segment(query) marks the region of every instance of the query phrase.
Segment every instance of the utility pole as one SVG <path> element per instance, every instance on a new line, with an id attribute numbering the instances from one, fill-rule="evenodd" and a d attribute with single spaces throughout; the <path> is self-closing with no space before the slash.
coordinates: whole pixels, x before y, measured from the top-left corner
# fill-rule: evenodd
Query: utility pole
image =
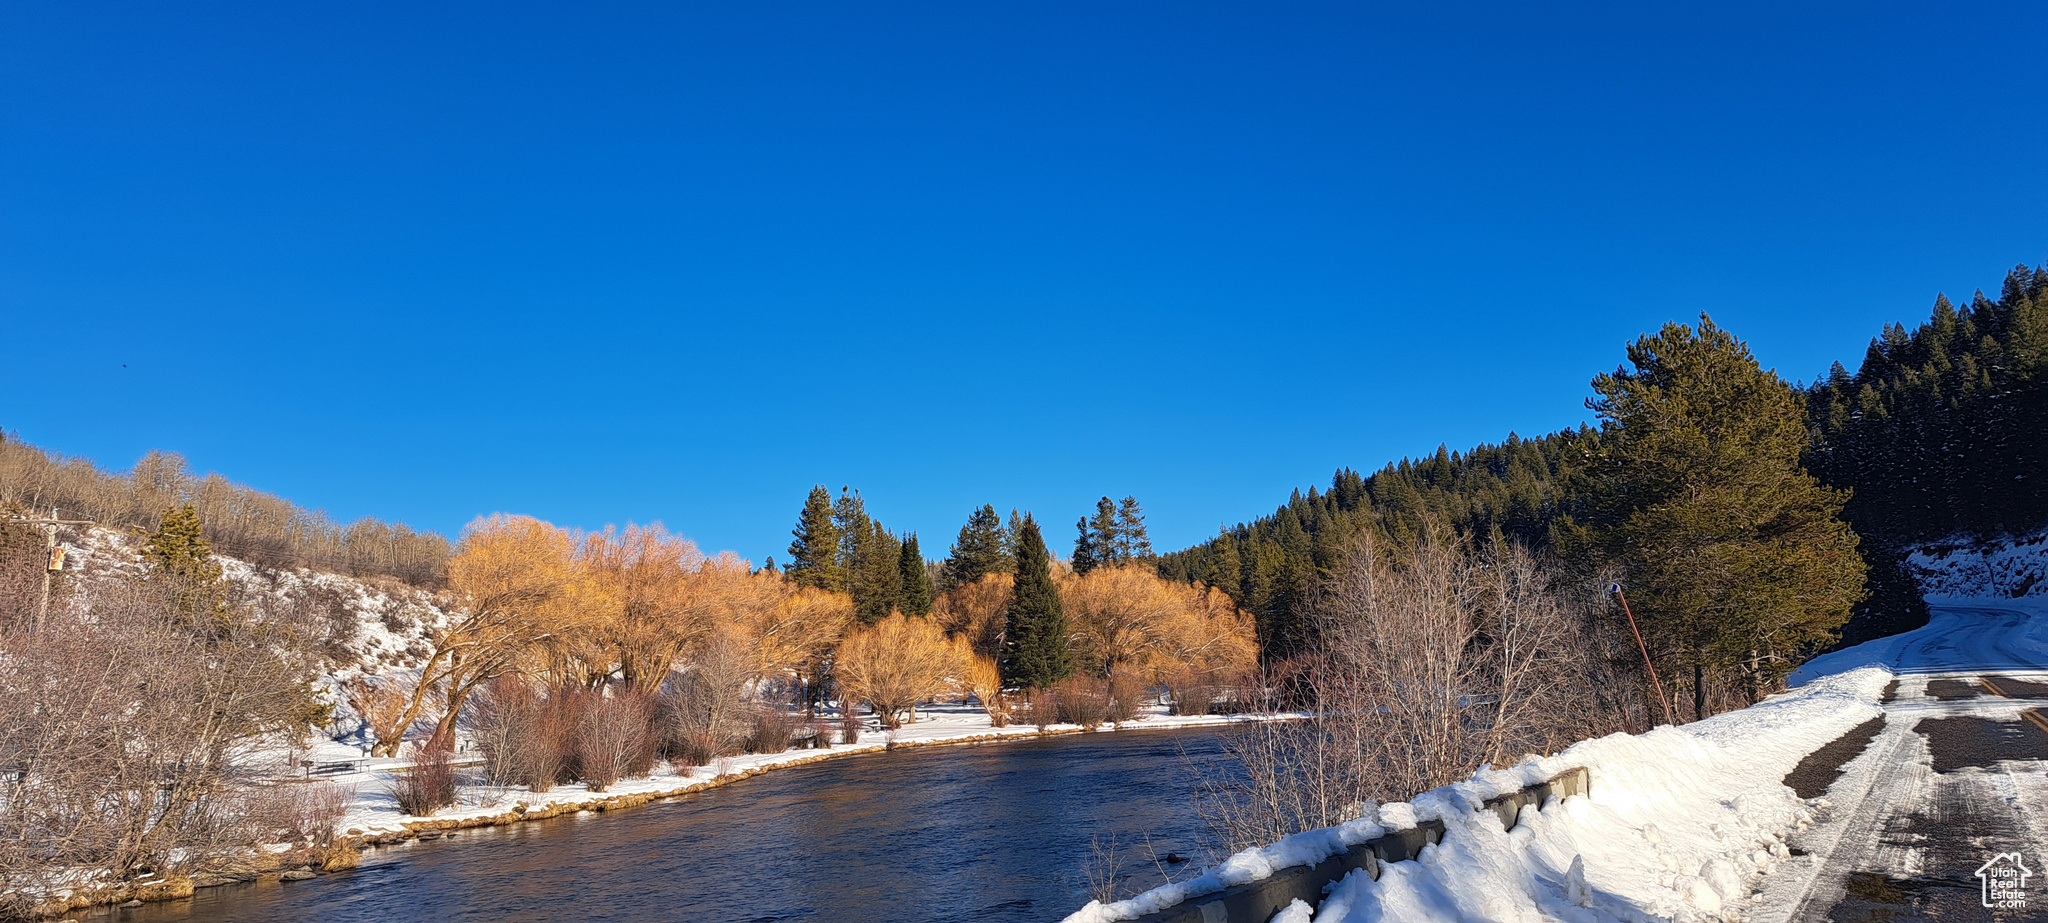
<path id="1" fill-rule="evenodd" d="M 29 633 L 37 633 L 46 619 L 53 587 L 53 576 L 63 570 L 65 559 L 64 549 L 57 543 L 57 525 L 92 525 L 91 520 L 63 520 L 59 518 L 57 509 L 53 507 L 48 518 L 35 518 L 17 515 L 11 518 L 15 521 L 40 527 L 44 534 L 46 552 L 41 591 L 34 616 L 28 627 Z"/>

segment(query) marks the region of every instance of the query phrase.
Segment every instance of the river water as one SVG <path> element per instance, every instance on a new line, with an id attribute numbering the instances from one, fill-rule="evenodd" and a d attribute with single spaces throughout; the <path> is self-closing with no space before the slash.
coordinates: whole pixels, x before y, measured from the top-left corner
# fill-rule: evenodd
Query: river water
<path id="1" fill-rule="evenodd" d="M 1206 862 L 1216 843 L 1193 809 L 1194 785 L 1182 756 L 1213 765 L 1222 757 L 1212 730 L 1118 732 L 860 755 L 776 771 L 745 781 L 645 807 L 463 831 L 456 838 L 367 850 L 361 868 L 304 882 L 233 885 L 203 890 L 195 898 L 86 915 L 95 921 L 555 921 L 1053 921 L 1087 901 L 1091 838 L 1115 839 L 1129 858 L 1124 895 L 1161 883 L 1161 873 L 1143 854 L 1146 835 L 1159 857 L 1172 852 Z"/>

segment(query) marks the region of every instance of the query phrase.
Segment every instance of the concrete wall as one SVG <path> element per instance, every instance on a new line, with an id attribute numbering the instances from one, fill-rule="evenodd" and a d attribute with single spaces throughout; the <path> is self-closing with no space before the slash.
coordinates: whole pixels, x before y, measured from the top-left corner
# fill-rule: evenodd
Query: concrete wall
<path id="1" fill-rule="evenodd" d="M 1265 923 L 1297 898 L 1313 906 L 1321 904 L 1326 887 L 1355 870 L 1364 869 L 1377 881 L 1384 863 L 1414 860 L 1423 847 L 1440 842 L 1445 826 L 1439 821 L 1430 821 L 1416 827 L 1391 833 L 1352 847 L 1317 864 L 1279 870 L 1267 878 L 1190 899 L 1176 906 L 1136 918 L 1135 923 Z M 1548 798 L 1587 794 L 1591 782 L 1588 771 L 1581 768 L 1486 802 L 1484 808 L 1498 816 L 1505 830 L 1515 827 L 1521 807 L 1543 804 Z"/>

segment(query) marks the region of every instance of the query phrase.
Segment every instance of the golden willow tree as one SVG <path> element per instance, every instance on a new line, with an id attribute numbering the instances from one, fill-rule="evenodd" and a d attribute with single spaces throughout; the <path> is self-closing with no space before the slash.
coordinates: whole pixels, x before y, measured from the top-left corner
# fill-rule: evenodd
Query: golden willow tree
<path id="1" fill-rule="evenodd" d="M 542 643 L 564 629 L 562 603 L 576 581 L 575 542 L 570 534 L 531 517 L 497 514 L 477 520 L 465 530 L 458 553 L 449 563 L 448 578 L 458 617 L 432 634 L 432 647 L 397 721 L 373 745 L 374 755 L 395 756 L 406 731 L 436 703 L 443 709 L 433 739 L 444 746 L 450 744 L 458 715 L 470 695 L 490 680 L 519 670 Z"/>

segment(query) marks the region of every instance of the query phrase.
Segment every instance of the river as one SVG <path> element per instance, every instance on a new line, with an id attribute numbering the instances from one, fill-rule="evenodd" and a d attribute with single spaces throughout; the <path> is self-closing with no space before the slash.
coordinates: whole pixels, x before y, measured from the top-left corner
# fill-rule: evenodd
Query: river
<path id="1" fill-rule="evenodd" d="M 231 885 L 203 890 L 192 899 L 80 915 L 94 921 L 441 921 L 664 920 L 741 921 L 1054 921 L 1087 901 L 1091 838 L 1115 838 L 1129 858 L 1124 895 L 1162 883 L 1160 872 L 1142 854 L 1146 834 L 1159 855 L 1175 852 L 1201 864 L 1217 843 L 1194 811 L 1194 787 L 1181 755 L 1213 765 L 1222 755 L 1213 730 L 1116 732 L 860 755 L 767 773 L 757 778 L 644 807 L 468 830 L 451 839 L 367 850 L 360 869 L 302 882 Z"/>

